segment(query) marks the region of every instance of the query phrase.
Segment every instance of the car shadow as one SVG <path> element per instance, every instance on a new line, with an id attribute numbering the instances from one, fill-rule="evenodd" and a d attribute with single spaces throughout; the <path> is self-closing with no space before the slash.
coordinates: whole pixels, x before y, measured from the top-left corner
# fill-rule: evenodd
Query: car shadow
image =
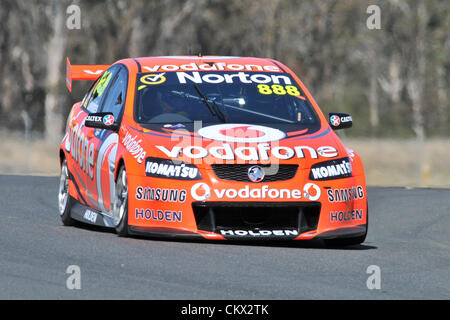
<path id="1" fill-rule="evenodd" d="M 72 227 L 88 231 L 103 233 L 115 234 L 116 233 L 114 229 L 112 228 L 104 227 L 76 221 L 75 225 L 70 227 Z"/>

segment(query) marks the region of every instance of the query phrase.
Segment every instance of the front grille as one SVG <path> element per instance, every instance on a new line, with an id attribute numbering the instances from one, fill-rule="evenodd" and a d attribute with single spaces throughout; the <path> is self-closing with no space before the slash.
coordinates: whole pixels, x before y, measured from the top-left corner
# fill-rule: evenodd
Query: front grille
<path id="1" fill-rule="evenodd" d="M 248 171 L 250 167 L 255 166 L 252 164 L 213 164 L 212 168 L 217 177 L 221 179 L 226 180 L 244 182 L 252 182 L 248 176 Z M 264 179 L 260 182 L 270 182 L 287 180 L 292 179 L 295 175 L 298 169 L 298 165 L 285 164 L 277 165 L 271 165 L 257 165 L 264 169 L 265 173 Z"/>
<path id="2" fill-rule="evenodd" d="M 195 202 L 192 204 L 198 230 L 200 230 L 218 233 L 222 230 L 227 230 L 227 232 L 244 230 L 256 233 L 262 230 L 295 230 L 297 235 L 309 231 L 317 229 L 321 206 L 320 202 L 217 202 Z"/>

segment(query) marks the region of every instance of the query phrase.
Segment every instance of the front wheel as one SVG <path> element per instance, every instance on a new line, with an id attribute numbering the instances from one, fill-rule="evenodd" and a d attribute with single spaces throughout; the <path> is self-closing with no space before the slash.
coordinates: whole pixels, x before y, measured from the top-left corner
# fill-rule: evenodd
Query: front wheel
<path id="1" fill-rule="evenodd" d="M 119 170 L 119 171 L 115 186 L 115 199 L 113 205 L 113 219 L 116 231 L 119 236 L 128 236 L 129 232 L 128 227 L 128 189 L 127 176 L 126 171 L 123 165 Z"/>

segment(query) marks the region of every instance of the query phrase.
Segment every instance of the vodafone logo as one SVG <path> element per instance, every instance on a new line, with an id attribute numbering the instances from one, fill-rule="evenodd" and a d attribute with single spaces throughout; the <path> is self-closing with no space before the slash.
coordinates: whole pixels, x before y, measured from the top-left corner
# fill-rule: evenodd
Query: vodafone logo
<path id="1" fill-rule="evenodd" d="M 304 193 L 304 197 L 310 200 L 311 201 L 315 201 L 319 199 L 321 195 L 321 192 L 320 187 L 319 187 L 315 184 L 311 183 L 307 183 L 304 187 L 303 189 Z"/>
<path id="2" fill-rule="evenodd" d="M 272 188 L 268 185 L 264 185 L 259 187 L 255 187 L 248 185 L 238 189 L 232 188 L 213 189 L 211 194 L 211 188 L 205 183 L 201 182 L 192 186 L 191 191 L 191 196 L 198 201 L 203 201 L 209 199 L 212 194 L 218 199 L 228 199 L 233 200 L 238 198 L 241 199 L 280 199 L 284 200 L 295 199 L 303 199 L 311 201 L 315 201 L 319 199 L 321 195 L 321 191 L 320 187 L 312 183 L 308 183 L 304 185 L 303 190 L 297 189 Z"/>
<path id="3" fill-rule="evenodd" d="M 206 183 L 200 182 L 201 183 L 197 183 L 191 187 L 191 195 L 195 200 L 199 201 L 203 201 L 209 198 L 211 194 L 211 192 L 210 188 Z"/>
<path id="4" fill-rule="evenodd" d="M 285 137 L 285 133 L 277 129 L 258 125 L 236 124 L 220 124 L 202 128 L 198 132 L 198 134 L 207 139 L 239 143 L 258 143 L 275 141 L 283 139 Z"/>
<path id="5" fill-rule="evenodd" d="M 310 158 L 317 159 L 319 156 L 327 158 L 332 158 L 338 156 L 339 154 L 337 149 L 331 146 L 322 146 L 315 149 L 309 146 L 295 146 L 291 148 L 284 146 L 272 147 L 267 143 L 263 143 L 259 144 L 255 147 L 251 146 L 232 148 L 231 144 L 227 143 L 218 146 L 213 146 L 208 149 L 198 146 L 190 146 L 184 147 L 178 146 L 174 146 L 170 149 L 164 146 L 154 146 L 168 157 L 174 159 L 181 157 L 183 155 L 192 159 L 199 159 L 204 158 L 210 155 L 218 159 L 227 160 L 241 159 L 247 161 L 256 161 L 260 160 L 265 161 L 270 160 L 269 153 L 275 158 L 285 160 L 293 158 L 295 156 L 298 158 L 305 158 L 306 154 L 309 154 Z"/>

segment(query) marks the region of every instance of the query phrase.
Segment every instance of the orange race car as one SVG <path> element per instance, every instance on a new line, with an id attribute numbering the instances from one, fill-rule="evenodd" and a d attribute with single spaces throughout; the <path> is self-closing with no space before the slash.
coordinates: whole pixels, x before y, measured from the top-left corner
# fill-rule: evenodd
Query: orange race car
<path id="1" fill-rule="evenodd" d="M 333 113 L 326 119 L 304 85 L 291 70 L 279 62 L 271 59 L 210 56 L 164 56 L 120 60 L 112 65 L 71 65 L 67 58 L 67 87 L 72 90 L 72 80 L 96 80 L 81 102 L 75 103 L 68 117 L 65 134 L 60 147 L 61 176 L 59 190 L 59 212 L 64 225 L 74 225 L 77 221 L 114 228 L 119 235 L 141 235 L 197 238 L 214 240 L 269 239 L 297 240 L 319 238 L 331 245 L 348 245 L 361 243 L 365 240 L 368 224 L 367 196 L 363 166 L 360 157 L 353 151 L 344 147 L 333 130 L 351 127 L 352 119 L 349 114 Z"/>

